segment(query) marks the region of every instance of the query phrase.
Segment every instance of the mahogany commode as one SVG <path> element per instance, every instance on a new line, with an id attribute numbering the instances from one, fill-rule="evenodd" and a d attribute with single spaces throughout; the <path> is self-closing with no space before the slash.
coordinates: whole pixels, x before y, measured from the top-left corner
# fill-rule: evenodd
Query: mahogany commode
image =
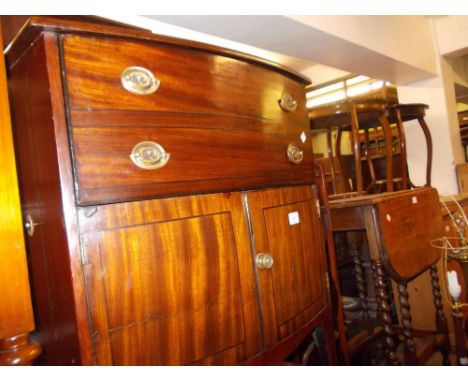
<path id="1" fill-rule="evenodd" d="M 304 87 L 309 81 L 293 71 L 251 56 L 198 43 L 154 35 L 146 31 L 67 18 L 32 17 L 8 50 L 10 92 L 23 211 L 36 231 L 27 236 L 38 341 L 43 349 L 42 364 L 171 365 L 279 364 L 299 347 L 312 341 L 312 333 L 319 327 L 324 328 L 329 363 L 335 363 L 334 334 L 322 224 L 319 216 Z"/>

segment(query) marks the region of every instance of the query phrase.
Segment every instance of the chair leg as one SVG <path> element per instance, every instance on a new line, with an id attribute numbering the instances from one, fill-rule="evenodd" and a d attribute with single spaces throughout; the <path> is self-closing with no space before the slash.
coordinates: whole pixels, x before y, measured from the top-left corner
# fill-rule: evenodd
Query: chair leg
<path id="1" fill-rule="evenodd" d="M 445 335 L 446 339 L 445 343 L 441 351 L 443 358 L 443 365 L 450 365 L 449 355 L 450 351 L 450 347 L 447 322 L 445 316 L 443 312 L 443 308 L 441 292 L 438 273 L 437 265 L 432 265 L 430 268 L 430 274 L 432 286 L 432 290 L 434 299 L 434 304 L 436 308 L 436 327 L 438 332 Z"/>
<path id="2" fill-rule="evenodd" d="M 407 289 L 407 282 L 400 282 L 398 285 L 399 298 L 401 317 L 403 329 L 403 333 L 405 338 L 404 345 L 404 355 L 405 365 L 417 365 L 418 363 L 412 330 L 411 321 L 412 320 L 410 311 L 409 296 Z"/>
<path id="3" fill-rule="evenodd" d="M 387 291 L 387 284 L 385 280 L 385 272 L 383 266 L 383 261 L 377 260 L 372 262 L 372 267 L 379 309 L 382 321 L 384 326 L 386 351 L 387 364 L 391 366 L 400 365 L 396 353 L 396 347 L 393 338 L 392 321 L 390 316 L 389 297 Z"/>

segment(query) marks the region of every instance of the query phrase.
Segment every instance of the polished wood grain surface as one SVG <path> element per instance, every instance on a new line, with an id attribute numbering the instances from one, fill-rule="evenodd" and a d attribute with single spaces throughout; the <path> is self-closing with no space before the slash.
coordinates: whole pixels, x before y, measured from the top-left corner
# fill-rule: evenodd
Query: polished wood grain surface
<path id="1" fill-rule="evenodd" d="M 26 253 L 15 162 L 7 88 L 5 64 L 3 54 L 0 60 L 0 199 L 1 216 L 0 221 L 0 288 L 1 292 L 0 311 L 0 365 L 23 365 L 31 363 L 40 353 L 40 347 L 28 340 L 28 336 L 35 326 L 31 301 Z M 0 45 L 2 45 L 2 36 L 0 36 Z"/>
<path id="2" fill-rule="evenodd" d="M 323 233 L 311 187 L 306 186 L 283 189 L 252 192 L 247 195 L 252 228 L 255 233 L 255 253 L 270 253 L 275 261 L 271 269 L 256 269 L 262 303 L 263 331 L 265 344 L 268 348 L 299 329 L 324 308 L 328 302 L 327 298 L 325 272 L 326 274 Z M 296 212 L 300 220 L 298 224 L 289 225 L 289 215 Z"/>
<path id="3" fill-rule="evenodd" d="M 388 271 L 397 279 L 410 280 L 427 269 L 431 265 L 437 263 L 441 255 L 440 250 L 431 246 L 431 241 L 442 236 L 443 231 L 442 218 L 437 190 L 429 187 L 420 189 L 412 194 L 403 194 L 399 197 L 380 202 L 378 206 L 378 219 L 385 250 L 382 254 Z"/>
<path id="4" fill-rule="evenodd" d="M 69 103 L 69 113 L 73 128 L 73 152 L 76 165 L 78 203 L 82 205 L 139 199 L 152 196 L 163 196 L 186 193 L 226 191 L 279 185 L 309 183 L 313 181 L 313 156 L 310 150 L 310 134 L 306 128 L 304 85 L 261 66 L 247 66 L 239 60 L 185 48 L 158 44 L 153 46 L 128 41 L 67 36 L 63 39 L 64 64 Z M 172 155 L 168 165 L 161 169 L 151 171 L 138 169 L 129 158 L 132 148 L 139 142 L 149 140 L 159 143 Z M 143 66 L 153 72 L 162 82 L 156 93 L 148 95 L 135 95 L 124 89 L 120 81 L 122 70 L 133 65 Z M 285 153 L 290 143 L 303 150 L 304 158 L 300 164 L 290 164 Z M 278 102 L 284 92 L 290 93 L 297 101 L 297 110 L 290 112 L 282 110 Z"/>
<path id="5" fill-rule="evenodd" d="M 176 111 L 228 115 L 240 115 L 306 124 L 305 94 L 303 85 L 276 72 L 261 66 L 247 65 L 237 59 L 190 49 L 159 44 L 154 45 L 122 40 L 89 38 L 78 36 L 65 36 L 63 40 L 64 64 L 70 107 L 74 110 L 137 110 Z M 144 67 L 160 80 L 160 86 L 155 93 L 147 95 L 132 94 L 123 87 L 121 81 L 122 72 L 127 68 L 134 66 Z M 284 91 L 290 93 L 297 102 L 297 109 L 292 112 L 283 112 L 278 103 Z"/>
<path id="6" fill-rule="evenodd" d="M 260 351 L 255 290 L 248 233 L 239 193 L 195 196 L 100 206 L 93 213 L 93 207 L 80 209 L 80 223 L 84 248 L 86 280 L 91 313 L 97 364 L 139 365 L 235 364 L 246 360 Z"/>
<path id="7" fill-rule="evenodd" d="M 287 184 L 300 184 L 314 181 L 313 156 L 299 138 L 300 133 L 295 129 L 290 132 L 283 127 L 274 132 L 275 128 L 266 126 L 266 130 L 271 128 L 272 134 L 261 131 L 244 131 L 240 129 L 172 128 L 161 127 L 131 128 L 74 128 L 73 133 L 73 142 L 77 181 L 76 185 L 79 203 L 84 205 L 89 204 L 138 199 L 155 196 L 164 196 L 178 194 L 255 188 Z M 159 143 L 170 155 L 169 161 L 165 167 L 153 170 L 141 169 L 132 162 L 130 157 L 133 147 L 143 141 L 151 141 Z M 304 160 L 299 164 L 289 163 L 286 153 L 289 143 L 294 143 L 304 151 Z"/>
<path id="8" fill-rule="evenodd" d="M 379 259 L 382 255 L 387 271 L 396 279 L 409 280 L 417 275 L 419 270 L 437 262 L 441 253 L 430 245 L 431 240 L 438 238 L 442 233 L 442 215 L 440 211 L 437 190 L 430 187 L 417 188 L 417 189 L 363 196 L 330 201 L 330 205 L 334 230 L 367 229 L 367 236 L 372 235 L 373 239 L 368 241 L 372 247 L 371 252 L 375 253 L 374 259 Z"/>
<path id="9" fill-rule="evenodd" d="M 313 161 L 304 106 L 304 79 L 273 65 L 219 48 L 152 36 L 144 31 L 47 17 L 33 18 L 9 50 L 12 95 L 24 211 L 37 221 L 36 234 L 27 239 L 30 252 L 38 335 L 45 349 L 41 364 L 156 365 L 203 365 L 276 364 L 294 352 L 302 342 L 310 343 L 314 329 L 324 328 L 330 363 L 335 363 L 333 322 L 327 287 L 323 235 L 312 186 L 290 186 L 314 183 Z M 156 65 L 163 61 L 161 97 L 127 95 L 120 90 L 120 64 L 130 65 L 133 58 L 141 59 L 140 65 Z M 172 156 L 167 166 L 155 171 L 137 169 L 128 158 L 134 144 L 151 139 L 163 145 Z M 271 273 L 275 288 L 257 280 L 253 248 L 263 242 L 280 261 Z M 299 101 L 297 110 L 287 114 L 277 104 L 283 90 L 291 92 Z M 285 150 L 290 142 L 304 150 L 304 160 L 299 164 L 288 163 Z M 300 215 L 301 223 L 290 226 L 284 219 L 291 211 Z M 249 191 L 286 185 L 280 189 Z"/>

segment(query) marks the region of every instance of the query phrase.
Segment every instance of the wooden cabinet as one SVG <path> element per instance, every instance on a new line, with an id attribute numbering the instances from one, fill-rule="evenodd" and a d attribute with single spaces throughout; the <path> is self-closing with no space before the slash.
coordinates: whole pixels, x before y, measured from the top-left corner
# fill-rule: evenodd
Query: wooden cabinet
<path id="1" fill-rule="evenodd" d="M 36 222 L 34 235 L 27 236 L 38 337 L 43 348 L 42 364 L 169 365 L 277 364 L 302 344 L 310 341 L 313 330 L 320 326 L 327 332 L 329 362 L 335 362 L 333 326 L 328 288 L 324 241 L 314 188 L 315 178 L 305 104 L 304 86 L 307 81 L 297 73 L 250 56 L 210 46 L 153 35 L 146 31 L 60 18 L 33 17 L 8 51 L 11 97 L 23 209 Z M 139 88 L 156 86 L 148 95 L 128 90 L 126 80 Z M 157 83 L 146 83 L 148 73 L 154 74 Z M 136 73 L 127 76 L 128 68 L 136 68 Z"/>
<path id="2" fill-rule="evenodd" d="M 247 359 L 260 352 L 260 323 L 264 334 L 266 346 L 273 346 L 297 331 L 314 318 L 327 304 L 323 242 L 311 187 L 306 186 L 243 193 L 215 194 L 123 203 L 79 209 L 79 217 L 86 284 L 97 364 L 206 364 L 233 363 Z M 273 268 L 257 270 L 264 323 L 259 321 L 252 253 L 270 253 L 274 260 Z M 301 219 L 297 224 L 289 225 L 289 216 L 294 213 Z M 250 213 L 246 215 L 244 204 L 248 204 Z M 246 220 L 251 220 L 251 232 Z"/>
<path id="3" fill-rule="evenodd" d="M 258 311 L 248 233 L 240 193 L 193 196 L 98 206 L 93 215 L 89 208 L 80 209 L 79 215 L 86 284 L 97 364 L 155 364 L 234 363 L 253 356 L 260 351 Z"/>

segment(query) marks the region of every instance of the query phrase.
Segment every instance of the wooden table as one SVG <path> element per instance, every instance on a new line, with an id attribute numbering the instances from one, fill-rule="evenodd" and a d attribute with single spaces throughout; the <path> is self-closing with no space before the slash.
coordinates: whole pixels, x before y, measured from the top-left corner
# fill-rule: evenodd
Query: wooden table
<path id="1" fill-rule="evenodd" d="M 336 170 L 334 161 L 330 161 L 330 172 L 333 194 L 338 193 L 340 187 L 334 173 L 340 174 L 344 179 L 345 192 L 355 192 L 360 196 L 371 190 L 381 190 L 380 185 L 386 185 L 385 191 L 405 190 L 411 187 L 407 169 L 406 139 L 403 123 L 417 120 L 423 132 L 427 149 L 426 176 L 426 186 L 431 186 L 432 152 L 432 141 L 429 129 L 424 119 L 427 105 L 418 103 L 389 105 L 373 100 L 350 101 L 346 100 L 311 109 L 308 114 L 312 131 L 325 131 L 327 139 L 327 150 L 328 158 L 336 157 Z M 349 131 L 353 142 L 353 153 L 355 176 L 352 176 L 344 157 L 341 153 L 341 140 L 343 131 Z M 373 155 L 370 146 L 370 137 L 369 130 L 378 128 L 382 127 L 382 133 L 385 144 L 384 153 Z M 397 147 L 394 147 L 391 125 L 396 125 L 397 141 Z M 364 135 L 364 150 L 362 150 L 359 137 L 361 130 Z M 332 135 L 332 129 L 336 129 L 337 134 L 333 150 Z M 363 172 L 362 163 L 367 162 L 368 176 Z M 349 181 L 354 184 L 351 188 Z"/>
<path id="2" fill-rule="evenodd" d="M 401 333 L 405 339 L 402 351 L 405 356 L 405 363 L 420 363 L 438 347 L 442 347 L 448 356 L 447 326 L 442 309 L 442 302 L 436 264 L 442 253 L 429 245 L 432 239 L 442 236 L 442 219 L 437 191 L 433 188 L 426 187 L 410 190 L 334 200 L 329 202 L 332 226 L 334 231 L 365 232 L 368 241 L 378 305 L 381 320 L 384 327 L 387 358 L 387 362 L 392 365 L 398 364 L 397 350 L 393 337 L 395 330 L 392 324 L 386 274 L 398 284 L 399 299 L 402 325 Z M 427 344 L 423 352 L 419 352 L 416 360 L 415 341 L 413 335 L 407 289 L 407 283 L 427 270 L 430 272 L 436 312 L 437 331 L 444 334 L 436 342 Z M 366 306 L 365 295 L 362 284 L 358 286 L 364 310 Z M 355 267 L 359 284 L 360 273 L 358 264 L 355 257 Z"/>

